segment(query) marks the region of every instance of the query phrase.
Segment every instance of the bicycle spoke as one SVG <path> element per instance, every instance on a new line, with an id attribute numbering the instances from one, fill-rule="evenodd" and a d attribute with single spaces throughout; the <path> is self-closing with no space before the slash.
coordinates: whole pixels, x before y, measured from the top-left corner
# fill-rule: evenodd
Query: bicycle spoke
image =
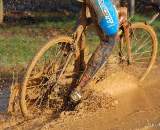
<path id="1" fill-rule="evenodd" d="M 133 57 L 140 54 L 140 56 L 144 55 L 145 54 L 150 54 L 152 52 L 150 51 L 144 51 L 146 52 L 141 52 L 132 54 Z"/>

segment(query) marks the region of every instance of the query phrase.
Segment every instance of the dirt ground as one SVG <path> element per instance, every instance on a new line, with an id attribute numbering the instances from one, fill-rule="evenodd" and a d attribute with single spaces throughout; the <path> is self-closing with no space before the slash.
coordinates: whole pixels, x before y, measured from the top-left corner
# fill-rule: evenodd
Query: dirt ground
<path id="1" fill-rule="evenodd" d="M 60 114 L 59 118 L 54 119 L 53 115 L 46 115 L 29 120 L 25 120 L 21 115 L 12 116 L 8 114 L 4 111 L 7 107 L 7 96 L 8 90 L 3 90 L 1 93 L 6 93 L 6 95 L 0 94 L 0 112 L 1 110 L 0 119 L 0 129 L 3 130 L 133 130 L 160 130 L 160 100 L 159 102 L 160 96 L 160 67 L 158 64 L 154 69 L 145 81 L 139 84 L 134 76 L 129 75 L 123 72 L 117 72 L 111 75 L 106 79 L 96 84 L 92 82 L 90 85 L 94 92 L 89 101 L 84 101 L 77 107 L 76 111 L 68 112 L 64 112 Z"/>

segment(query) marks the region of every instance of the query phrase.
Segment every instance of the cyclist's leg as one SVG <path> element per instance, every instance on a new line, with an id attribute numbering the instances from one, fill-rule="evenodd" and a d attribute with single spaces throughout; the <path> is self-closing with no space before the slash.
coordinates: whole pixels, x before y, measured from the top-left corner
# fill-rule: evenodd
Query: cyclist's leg
<path id="1" fill-rule="evenodd" d="M 101 39 L 102 39 L 101 44 L 97 47 L 96 51 L 95 51 L 90 59 L 84 72 L 80 80 L 76 89 L 71 94 L 71 99 L 73 102 L 77 102 L 80 101 L 81 97 L 81 93 L 83 89 L 93 77 L 104 63 L 108 60 L 107 59 L 111 54 L 111 53 L 116 41 L 116 34 L 118 30 L 118 26 L 116 24 L 111 30 L 115 33 L 110 33 L 107 39 L 105 35 L 104 39 L 103 36 L 101 38 L 101 33 L 98 33 Z M 118 19 L 118 16 L 116 15 L 112 15 L 114 16 L 111 16 L 114 21 L 113 22 L 117 23 Z M 91 16 L 93 17 L 94 12 L 97 10 L 91 9 Z M 100 28 L 99 24 L 98 26 L 98 31 L 102 32 L 103 28 Z M 101 11 L 103 12 L 104 10 L 99 9 L 99 11 Z M 98 24 L 96 23 L 95 23 L 96 25 Z M 115 30 L 112 29 L 114 28 Z M 115 9 L 114 7 L 113 9 Z M 93 14 L 92 12 L 93 10 Z M 97 12 L 96 14 L 98 14 Z"/>
<path id="2" fill-rule="evenodd" d="M 98 46 L 96 50 L 93 54 L 89 61 L 85 70 L 80 80 L 76 89 L 71 94 L 71 100 L 74 102 L 79 102 L 82 97 L 81 98 L 81 94 L 83 90 L 83 89 L 95 75 L 99 69 L 100 69 L 103 64 L 107 62 L 108 57 L 111 55 L 113 47 L 114 47 L 116 40 L 116 35 L 114 36 L 110 36 L 108 39 L 108 41 L 101 41 L 100 45 Z"/>

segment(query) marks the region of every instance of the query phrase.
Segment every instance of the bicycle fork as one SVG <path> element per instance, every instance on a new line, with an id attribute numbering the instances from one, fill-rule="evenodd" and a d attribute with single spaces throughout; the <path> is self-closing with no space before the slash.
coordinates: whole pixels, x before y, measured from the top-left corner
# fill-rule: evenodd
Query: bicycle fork
<path id="1" fill-rule="evenodd" d="M 124 31 L 120 30 L 118 35 L 120 35 L 118 36 L 122 35 L 124 36 L 119 39 L 121 40 L 119 45 L 120 51 L 119 52 L 120 62 L 122 62 L 122 63 L 127 60 L 128 65 L 130 65 L 132 61 L 131 52 L 132 47 L 131 49 L 131 44 L 130 29 L 130 24 L 127 22 L 125 22 L 125 24 L 124 22 L 122 26 L 123 30 Z M 126 47 L 127 51 L 127 57 L 124 57 L 123 50 L 123 49 L 126 45 L 127 49 Z"/>

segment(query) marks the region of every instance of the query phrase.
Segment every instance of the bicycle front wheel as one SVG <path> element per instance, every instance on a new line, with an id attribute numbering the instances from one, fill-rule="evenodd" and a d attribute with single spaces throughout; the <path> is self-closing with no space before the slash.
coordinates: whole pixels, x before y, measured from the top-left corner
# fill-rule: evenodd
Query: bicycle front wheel
<path id="1" fill-rule="evenodd" d="M 138 76 L 139 81 L 143 81 L 149 73 L 153 67 L 154 63 L 155 63 L 157 54 L 158 46 L 158 42 L 156 34 L 154 30 L 151 26 L 144 23 L 135 23 L 131 25 L 130 30 L 130 46 L 128 52 L 129 59 L 128 57 L 129 62 L 128 67 L 125 69 L 130 73 L 134 74 L 137 78 Z M 128 50 L 128 47 L 127 48 Z"/>

